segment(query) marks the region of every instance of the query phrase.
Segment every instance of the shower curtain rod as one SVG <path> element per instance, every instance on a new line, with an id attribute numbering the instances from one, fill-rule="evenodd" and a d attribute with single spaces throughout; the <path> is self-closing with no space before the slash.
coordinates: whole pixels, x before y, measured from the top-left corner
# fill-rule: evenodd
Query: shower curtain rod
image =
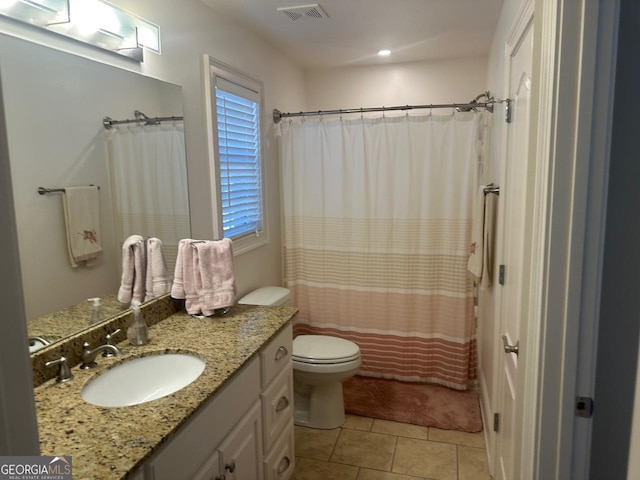
<path id="1" fill-rule="evenodd" d="M 123 124 L 135 123 L 147 125 L 158 125 L 162 122 L 171 121 L 183 121 L 183 116 L 159 117 L 149 117 L 139 110 L 135 110 L 134 114 L 136 118 L 134 119 L 118 120 L 114 120 L 107 116 L 103 118 L 103 124 L 104 128 L 108 130 L 112 128 L 113 126 Z"/>
<path id="2" fill-rule="evenodd" d="M 284 113 L 275 108 L 273 111 L 273 120 L 277 125 L 283 118 L 292 117 L 328 115 L 337 115 L 355 113 L 382 112 L 389 111 L 404 111 L 420 109 L 453 108 L 457 110 L 466 112 L 480 108 L 485 108 L 488 112 L 493 112 L 494 105 L 498 103 L 509 103 L 510 99 L 496 99 L 490 96 L 488 91 L 479 95 L 473 100 L 467 103 L 434 104 L 420 105 L 406 105 L 402 106 L 357 108 L 319 111 L 311 111 L 292 113 Z M 484 97 L 487 99 L 482 102 L 477 101 Z"/>

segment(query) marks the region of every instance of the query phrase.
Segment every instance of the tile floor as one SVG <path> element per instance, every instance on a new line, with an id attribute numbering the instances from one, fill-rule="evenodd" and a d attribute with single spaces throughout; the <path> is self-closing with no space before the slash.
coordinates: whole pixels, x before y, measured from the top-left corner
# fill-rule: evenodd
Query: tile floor
<path id="1" fill-rule="evenodd" d="M 346 423 L 340 428 L 329 430 L 319 430 L 295 426 L 296 466 L 292 480 L 490 480 L 487 465 L 483 433 L 467 433 L 348 415 Z"/>

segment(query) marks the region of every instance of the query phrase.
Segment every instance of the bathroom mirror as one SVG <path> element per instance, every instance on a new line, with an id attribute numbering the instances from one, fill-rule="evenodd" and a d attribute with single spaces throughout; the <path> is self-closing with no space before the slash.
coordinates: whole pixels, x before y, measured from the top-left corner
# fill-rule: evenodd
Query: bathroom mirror
<path id="1" fill-rule="evenodd" d="M 155 236 L 166 242 L 167 226 L 181 223 L 182 239 L 190 236 L 188 201 L 184 202 L 186 211 L 178 222 L 172 216 L 144 215 L 143 225 L 127 232 L 127 219 L 115 218 L 114 200 L 121 185 L 128 195 L 139 195 L 137 185 L 144 181 L 147 189 L 145 194 L 162 202 L 168 185 L 182 189 L 187 198 L 186 161 L 182 134 L 182 155 L 174 155 L 186 174 L 180 175 L 150 168 L 147 179 L 119 183 L 109 164 L 113 148 L 107 148 L 107 137 L 111 134 L 102 125 L 103 118 L 107 116 L 115 120 L 133 119 L 136 109 L 151 117 L 182 117 L 182 94 L 181 87 L 0 33 L 0 63 L 13 191 L 15 204 L 25 307 L 29 326 L 43 317 L 47 327 L 28 328 L 30 336 L 46 336 L 48 340 L 59 340 L 89 326 L 91 307 L 87 298 L 102 297 L 104 321 L 129 307 L 114 300 L 120 284 L 122 239 L 134 232 L 144 237 Z M 99 186 L 101 244 L 103 253 L 94 266 L 71 267 L 68 251 L 62 193 L 38 194 L 38 186 L 53 189 L 91 184 Z M 169 274 L 174 274 L 171 258 L 167 260 Z M 173 127 L 181 130 L 182 122 L 175 121 Z M 142 128 L 134 124 L 120 128 Z"/>

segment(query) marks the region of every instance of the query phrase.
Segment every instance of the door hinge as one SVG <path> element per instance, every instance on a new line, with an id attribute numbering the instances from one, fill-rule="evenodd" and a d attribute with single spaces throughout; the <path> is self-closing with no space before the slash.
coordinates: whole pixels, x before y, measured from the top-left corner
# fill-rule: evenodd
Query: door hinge
<path id="1" fill-rule="evenodd" d="M 494 432 L 498 432 L 499 430 L 500 418 L 500 414 L 498 413 L 494 413 L 493 426 L 493 430 Z"/>
<path id="2" fill-rule="evenodd" d="M 501 264 L 499 267 L 499 278 L 498 282 L 500 285 L 504 285 L 505 283 L 505 270 L 506 268 L 504 264 Z"/>
<path id="3" fill-rule="evenodd" d="M 593 399 L 590 397 L 576 397 L 575 408 L 575 416 L 580 417 L 587 418 L 591 418 L 593 413 L 594 405 Z"/>
<path id="4" fill-rule="evenodd" d="M 505 103 L 505 122 L 507 123 L 511 123 L 512 115 L 512 111 L 511 100 L 506 98 Z"/>

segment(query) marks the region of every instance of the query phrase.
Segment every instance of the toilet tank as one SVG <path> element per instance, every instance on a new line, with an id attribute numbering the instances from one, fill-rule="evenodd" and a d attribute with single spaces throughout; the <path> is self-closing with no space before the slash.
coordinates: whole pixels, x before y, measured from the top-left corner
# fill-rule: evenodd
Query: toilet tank
<path id="1" fill-rule="evenodd" d="M 241 298 L 238 302 L 238 304 L 245 304 L 267 306 L 289 306 L 291 299 L 291 293 L 289 289 L 281 287 L 271 286 L 262 287 L 249 293 Z"/>

